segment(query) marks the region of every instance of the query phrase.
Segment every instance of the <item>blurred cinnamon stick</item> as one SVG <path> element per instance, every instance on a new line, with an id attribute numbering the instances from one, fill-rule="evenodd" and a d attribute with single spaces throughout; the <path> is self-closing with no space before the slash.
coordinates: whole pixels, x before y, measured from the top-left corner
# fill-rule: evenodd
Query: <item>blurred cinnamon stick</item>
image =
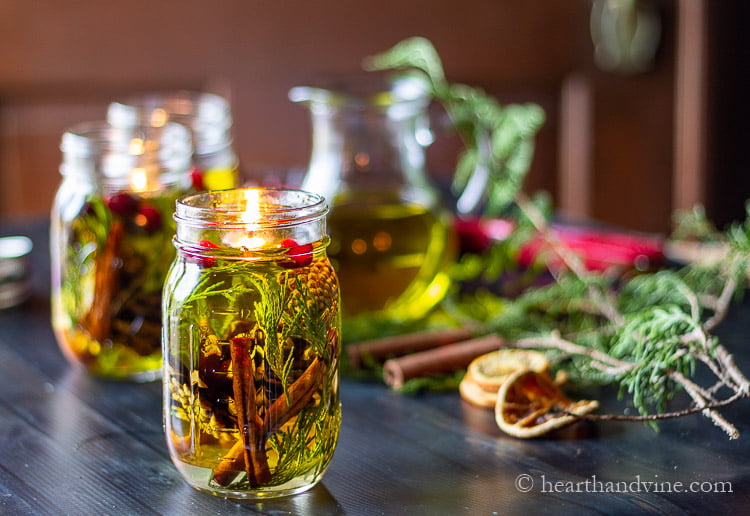
<path id="1" fill-rule="evenodd" d="M 101 342 L 110 336 L 112 321 L 112 300 L 114 295 L 118 290 L 118 272 L 120 267 L 118 258 L 124 231 L 123 221 L 116 220 L 112 224 L 108 233 L 103 247 L 96 256 L 95 261 L 93 298 L 90 309 L 83 321 L 91 339 Z"/>
<path id="2" fill-rule="evenodd" d="M 401 388 L 405 382 L 413 378 L 441 373 L 447 373 L 466 368 L 473 359 L 481 355 L 498 349 L 505 346 L 505 341 L 497 335 L 490 335 L 449 344 L 439 347 L 386 360 L 383 366 L 383 375 L 385 383 L 392 388 Z"/>
<path id="3" fill-rule="evenodd" d="M 367 341 L 350 345 L 345 348 L 347 353 L 350 365 L 355 368 L 362 367 L 369 359 L 374 363 L 383 363 L 388 359 L 426 350 L 470 339 L 474 334 L 465 328 L 447 328 L 439 330 L 431 330 Z"/>

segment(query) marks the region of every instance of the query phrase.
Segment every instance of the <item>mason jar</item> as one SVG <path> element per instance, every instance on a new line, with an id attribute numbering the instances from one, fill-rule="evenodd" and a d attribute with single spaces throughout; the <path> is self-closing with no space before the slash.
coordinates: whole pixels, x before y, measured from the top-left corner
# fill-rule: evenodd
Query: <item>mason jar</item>
<path id="1" fill-rule="evenodd" d="M 195 190 L 218 190 L 235 188 L 239 183 L 239 161 L 233 146 L 232 129 L 233 121 L 229 102 L 224 97 L 212 93 L 181 90 L 177 91 L 144 93 L 131 96 L 112 103 L 108 106 L 107 119 L 112 125 L 125 128 L 140 125 L 161 125 L 168 121 L 179 123 L 188 128 L 191 133 L 194 153 L 191 176 Z"/>
<path id="2" fill-rule="evenodd" d="M 163 283 L 174 255 L 171 239 L 174 233 L 173 210 L 176 199 L 190 191 L 191 138 L 186 128 L 177 124 L 167 124 L 162 127 L 146 127 L 116 128 L 104 122 L 85 122 L 68 129 L 62 137 L 61 183 L 56 194 L 51 215 L 52 324 L 61 350 L 72 363 L 82 366 L 92 373 L 105 378 L 147 381 L 159 378 L 161 371 L 161 295 Z"/>
<path id="3" fill-rule="evenodd" d="M 225 497 L 258 499 L 293 494 L 307 490 L 318 482 L 332 459 L 338 436 L 341 418 L 338 390 L 340 327 L 340 303 L 337 277 L 327 257 L 326 204 L 320 195 L 294 190 L 247 188 L 194 194 L 178 200 L 175 210 L 177 255 L 165 283 L 163 310 L 164 412 L 166 439 L 172 460 L 188 483 L 199 490 Z"/>

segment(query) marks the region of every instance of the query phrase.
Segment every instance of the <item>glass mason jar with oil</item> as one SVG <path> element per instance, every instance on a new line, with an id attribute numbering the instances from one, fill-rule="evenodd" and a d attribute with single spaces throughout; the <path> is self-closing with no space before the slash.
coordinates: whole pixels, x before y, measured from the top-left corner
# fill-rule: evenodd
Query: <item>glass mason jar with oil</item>
<path id="1" fill-rule="evenodd" d="M 328 252 L 341 280 L 344 321 L 373 314 L 393 321 L 408 321 L 422 317 L 443 298 L 450 285 L 447 269 L 455 258 L 455 244 L 450 217 L 439 194 L 427 177 L 425 166 L 425 149 L 431 142 L 427 110 L 430 100 L 426 86 L 420 78 L 403 76 L 377 88 L 369 81 L 354 81 L 341 88 L 295 87 L 289 91 L 289 98 L 308 107 L 312 120 L 312 149 L 309 167 L 301 188 L 326 196 L 331 206 L 329 223 L 332 242 Z"/>
<path id="2" fill-rule="evenodd" d="M 63 158 L 60 169 L 62 180 L 55 197 L 51 217 L 52 323 L 60 347 L 70 361 L 101 377 L 145 381 L 157 379 L 161 372 L 161 297 L 163 282 L 175 253 L 171 241 L 174 232 L 173 211 L 175 200 L 191 189 L 190 173 L 191 151 L 190 134 L 184 126 L 172 123 L 161 126 L 118 128 L 103 122 L 84 122 L 64 132 L 61 147 Z"/>
<path id="3" fill-rule="evenodd" d="M 338 390 L 340 323 L 340 303 L 337 277 L 325 253 L 329 242 L 325 221 L 327 205 L 320 195 L 300 191 L 248 188 L 192 194 L 178 201 L 175 214 L 177 255 L 165 284 L 163 312 L 165 430 L 172 460 L 188 483 L 199 490 L 226 497 L 262 499 L 302 492 L 317 484 L 328 466 L 337 442 L 341 417 Z"/>
<path id="4" fill-rule="evenodd" d="M 240 184 L 238 158 L 233 147 L 232 131 L 233 121 L 229 102 L 223 97 L 214 93 L 180 90 L 181 91 L 153 92 L 129 96 L 109 105 L 107 116 L 108 122 L 116 127 L 125 128 L 141 125 L 160 126 L 167 122 L 175 122 L 186 126 L 191 134 L 194 153 L 191 176 L 195 190 L 217 190 L 233 188 Z"/>

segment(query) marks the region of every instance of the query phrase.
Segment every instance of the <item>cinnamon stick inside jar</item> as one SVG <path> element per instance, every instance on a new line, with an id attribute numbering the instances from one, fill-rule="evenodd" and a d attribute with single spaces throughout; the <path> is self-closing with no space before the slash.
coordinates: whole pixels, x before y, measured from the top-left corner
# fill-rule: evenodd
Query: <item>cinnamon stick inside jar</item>
<path id="1" fill-rule="evenodd" d="M 498 349 L 505 346 L 505 341 L 497 335 L 486 336 L 454 343 L 388 360 L 383 364 L 383 375 L 385 383 L 389 386 L 396 389 L 401 388 L 405 382 L 413 378 L 441 373 L 447 373 L 466 368 L 473 359 L 481 355 Z"/>
<path id="2" fill-rule="evenodd" d="M 472 332 L 465 328 L 447 328 L 438 330 L 431 330 L 361 342 L 347 346 L 346 350 L 350 365 L 355 368 L 363 367 L 368 360 L 374 363 L 382 363 L 388 359 L 442 346 L 469 339 L 473 336 Z"/>
<path id="3" fill-rule="evenodd" d="M 93 297 L 90 310 L 84 318 L 83 322 L 91 338 L 100 342 L 104 341 L 110 334 L 112 323 L 112 300 L 118 289 L 118 260 L 119 250 L 122 240 L 124 229 L 122 221 L 116 220 L 111 225 L 102 252 L 95 259 L 95 271 Z"/>

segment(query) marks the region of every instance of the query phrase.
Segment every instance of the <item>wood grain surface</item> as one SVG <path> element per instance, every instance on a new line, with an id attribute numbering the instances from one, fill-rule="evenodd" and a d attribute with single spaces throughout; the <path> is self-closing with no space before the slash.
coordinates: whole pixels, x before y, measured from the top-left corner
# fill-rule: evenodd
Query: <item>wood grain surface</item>
<path id="1" fill-rule="evenodd" d="M 338 448 L 323 482 L 305 494 L 261 503 L 232 501 L 200 493 L 185 484 L 169 459 L 162 431 L 161 384 L 134 384 L 98 381 L 69 366 L 58 350 L 49 323 L 48 261 L 46 224 L 0 229 L 0 235 L 24 232 L 34 238 L 32 299 L 24 306 L 0 314 L 0 514 L 23 515 L 98 514 L 285 514 L 424 515 L 562 514 L 736 514 L 750 506 L 750 413 L 746 400 L 724 411 L 743 435 L 732 442 L 700 415 L 662 423 L 659 434 L 639 423 L 609 422 L 578 424 L 545 439 L 522 441 L 502 434 L 495 426 L 492 413 L 463 403 L 456 392 L 407 396 L 394 393 L 378 382 L 342 381 L 343 424 Z M 684 490 L 693 482 L 728 482 L 732 492 L 695 493 L 691 492 L 630 492 L 610 493 L 556 492 L 555 482 L 572 485 L 587 481 L 612 482 L 681 482 Z M 750 363 L 744 336 L 750 307 L 742 304 L 731 315 L 720 333 L 727 346 L 737 354 L 739 365 L 747 370 Z M 622 410 L 613 389 L 584 393 L 601 399 L 604 411 Z"/>

